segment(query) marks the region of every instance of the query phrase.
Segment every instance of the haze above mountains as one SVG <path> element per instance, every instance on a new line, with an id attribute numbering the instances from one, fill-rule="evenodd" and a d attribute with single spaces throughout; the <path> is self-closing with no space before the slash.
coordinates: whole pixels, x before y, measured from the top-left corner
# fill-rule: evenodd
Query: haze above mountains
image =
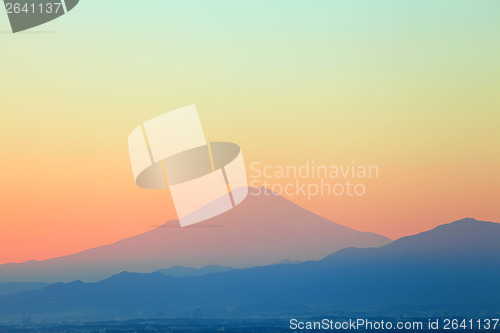
<path id="1" fill-rule="evenodd" d="M 197 268 L 209 265 L 217 265 L 241 268 L 274 264 L 286 259 L 303 261 L 308 260 L 318 260 L 334 252 L 347 247 L 365 248 L 382 246 L 390 242 L 388 238 L 372 233 L 357 231 L 333 222 L 308 211 L 279 196 L 261 194 L 257 196 L 249 195 L 245 201 L 230 211 L 198 224 L 182 228 L 177 221 L 169 221 L 162 226 L 148 232 L 107 245 L 91 249 L 72 255 L 41 261 L 32 261 L 15 264 L 5 264 L 0 266 L 0 282 L 65 282 L 80 280 L 89 282 L 98 281 L 123 271 L 141 272 L 148 273 L 178 265 Z"/>

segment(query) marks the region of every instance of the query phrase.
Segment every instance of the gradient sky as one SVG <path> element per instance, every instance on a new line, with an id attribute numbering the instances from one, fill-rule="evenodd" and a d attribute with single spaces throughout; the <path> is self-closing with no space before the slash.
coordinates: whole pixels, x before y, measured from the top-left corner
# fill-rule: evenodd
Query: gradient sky
<path id="1" fill-rule="evenodd" d="M 0 153 L 2 157 L 0 203 L 0 264 L 59 256 L 102 245 L 149 230 L 176 216 L 167 191 L 142 190 L 134 184 L 128 156 L 127 138 L 132 129 L 154 116 L 188 104 L 196 104 L 208 140 L 238 142 L 248 165 L 255 160 L 267 165 L 299 165 L 313 159 L 317 164 L 377 164 L 381 177 L 367 183 L 367 194 L 360 198 L 343 197 L 289 198 L 300 205 L 334 221 L 359 230 L 376 232 L 394 239 L 466 217 L 500 222 L 500 2 L 496 0 L 340 1 L 152 1 L 142 2 L 83 0 L 72 12 L 54 21 L 24 33 L 11 34 L 6 12 L 0 12 Z"/>

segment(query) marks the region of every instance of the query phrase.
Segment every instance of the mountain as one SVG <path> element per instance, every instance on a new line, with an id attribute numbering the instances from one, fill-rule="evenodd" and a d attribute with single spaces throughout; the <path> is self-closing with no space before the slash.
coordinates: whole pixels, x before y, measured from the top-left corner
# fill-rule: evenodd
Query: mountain
<path id="1" fill-rule="evenodd" d="M 372 233 L 357 231 L 333 222 L 306 210 L 279 196 L 251 187 L 249 195 L 240 205 L 225 213 L 197 224 L 181 228 L 178 221 L 170 221 L 151 231 L 104 246 L 91 249 L 72 255 L 41 261 L 33 261 L 17 264 L 0 265 L 0 282 L 19 281 L 64 282 L 76 280 L 97 281 L 123 271 L 150 272 L 178 265 L 198 268 L 208 265 L 219 265 L 240 268 L 272 264 L 284 259 L 297 260 L 317 260 L 331 253 L 347 247 L 374 247 L 384 245 L 390 242 L 388 238 Z"/>
<path id="2" fill-rule="evenodd" d="M 345 249 L 317 261 L 240 269 L 194 277 L 174 278 L 159 273 L 145 274 L 123 272 L 97 283 L 85 283 L 78 281 L 67 284 L 54 284 L 40 290 L 0 297 L 0 317 L 11 318 L 23 315 L 49 315 L 53 318 L 79 318 L 82 313 L 93 318 L 124 318 L 169 316 L 188 316 L 196 311 L 210 317 L 276 315 L 290 315 L 299 316 L 357 312 L 389 315 L 404 314 L 417 314 L 425 317 L 446 314 L 474 316 L 479 314 L 483 317 L 498 311 L 500 301 L 500 224 L 464 219 L 417 235 L 403 238 L 379 248 L 361 249 Z"/>
<path id="3" fill-rule="evenodd" d="M 166 269 L 162 269 L 155 272 L 157 272 L 168 276 L 182 278 L 180 277 L 200 276 L 208 274 L 215 273 L 225 272 L 235 269 L 229 266 L 209 265 L 198 269 L 189 267 L 180 266 L 176 266 Z"/>
<path id="4" fill-rule="evenodd" d="M 33 290 L 40 289 L 48 285 L 47 283 L 29 282 L 11 282 L 9 283 L 0 283 L 0 296 L 28 291 Z"/>
<path id="5" fill-rule="evenodd" d="M 301 263 L 304 261 L 298 260 L 292 260 L 288 259 L 284 259 L 277 263 L 278 264 L 296 264 Z"/>
<path id="6" fill-rule="evenodd" d="M 216 265 L 209 265 L 201 268 L 196 268 L 181 266 L 176 266 L 166 269 L 162 269 L 155 271 L 168 276 L 180 278 L 185 277 L 200 276 L 213 273 L 227 272 L 235 269 L 233 267 Z M 303 261 L 297 260 L 284 259 L 275 264 L 295 264 L 300 263 Z"/>

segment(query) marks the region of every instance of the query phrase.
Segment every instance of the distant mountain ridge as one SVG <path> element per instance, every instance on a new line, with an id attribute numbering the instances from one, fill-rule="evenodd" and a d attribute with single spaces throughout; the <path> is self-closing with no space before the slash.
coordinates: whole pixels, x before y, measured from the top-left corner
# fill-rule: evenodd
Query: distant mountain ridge
<path id="1" fill-rule="evenodd" d="M 171 221 L 151 231 L 104 246 L 91 249 L 72 255 L 41 261 L 32 261 L 24 263 L 0 265 L 0 282 L 29 282 L 33 281 L 50 282 L 66 282 L 76 280 L 97 281 L 123 271 L 143 272 L 147 273 L 177 265 L 197 268 L 209 265 L 229 266 L 239 268 L 273 264 L 284 259 L 297 260 L 317 260 L 333 252 L 348 247 L 374 247 L 384 245 L 390 242 L 388 238 L 373 233 L 357 231 L 328 220 L 304 209 L 280 196 L 262 194 L 255 197 L 255 189 L 250 188 L 250 194 L 241 204 L 228 212 L 192 226 L 181 228 L 178 221 Z"/>
<path id="2" fill-rule="evenodd" d="M 162 269 L 155 271 L 168 276 L 182 278 L 180 277 L 185 277 L 200 276 L 208 274 L 215 273 L 227 272 L 233 270 L 234 268 L 227 266 L 212 265 L 208 265 L 198 269 L 189 267 L 180 266 L 176 266 L 166 269 Z"/>
<path id="3" fill-rule="evenodd" d="M 392 243 L 379 248 L 359 249 L 345 249 L 317 261 L 240 269 L 194 277 L 174 278 L 159 273 L 145 274 L 123 272 L 97 283 L 84 283 L 77 281 L 67 284 L 54 284 L 40 290 L 0 297 L 0 317 L 16 316 L 24 313 L 63 316 L 69 314 L 88 313 L 105 318 L 118 315 L 125 317 L 172 316 L 183 316 L 197 309 L 208 316 L 299 315 L 317 315 L 339 311 L 359 311 L 380 313 L 403 314 L 415 313 L 426 316 L 446 313 L 474 315 L 494 314 L 500 307 L 500 224 L 465 219 L 416 235 L 402 238 Z"/>
<path id="4" fill-rule="evenodd" d="M 27 282 L 12 282 L 8 283 L 0 283 L 0 296 L 28 291 L 40 289 L 48 285 L 47 283 Z"/>
<path id="5" fill-rule="evenodd" d="M 462 252 L 462 255 L 467 256 L 478 254 L 485 255 L 489 258 L 500 255 L 497 244 L 498 238 L 498 229 L 499 223 L 485 221 L 481 221 L 471 218 L 465 218 L 451 223 L 441 225 L 428 231 L 413 235 L 400 238 L 384 246 L 377 249 L 370 249 L 370 252 L 379 256 L 384 255 L 390 255 L 394 257 L 403 256 L 445 256 L 451 251 L 455 254 Z M 345 248 L 325 258 L 342 256 L 347 254 L 365 252 L 363 249 L 349 248 Z"/>
<path id="6" fill-rule="evenodd" d="M 196 268 L 181 266 L 176 266 L 166 269 L 162 269 L 155 271 L 168 276 L 181 278 L 186 277 L 200 276 L 215 273 L 221 273 L 230 271 L 236 269 L 229 266 L 211 265 L 200 268 Z M 303 262 L 299 260 L 294 260 L 284 259 L 279 262 L 271 265 L 286 264 L 297 264 Z"/>

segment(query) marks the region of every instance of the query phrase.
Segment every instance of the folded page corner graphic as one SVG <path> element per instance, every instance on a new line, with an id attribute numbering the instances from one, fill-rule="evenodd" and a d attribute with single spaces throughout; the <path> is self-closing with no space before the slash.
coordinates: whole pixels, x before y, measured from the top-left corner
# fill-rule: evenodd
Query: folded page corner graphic
<path id="1" fill-rule="evenodd" d="M 29 29 L 49 22 L 63 15 L 73 9 L 79 2 L 79 0 L 4 0 L 5 10 L 6 10 L 13 33 L 15 33 Z"/>
<path id="2" fill-rule="evenodd" d="M 66 9 L 68 12 L 72 10 L 79 2 L 79 0 L 65 0 L 66 8 Z"/>
<path id="3" fill-rule="evenodd" d="M 207 143 L 195 105 L 190 105 L 160 115 L 147 121 L 132 131 L 128 138 L 129 150 L 131 165 L 135 181 L 138 186 L 149 189 L 166 189 L 170 190 L 179 221 L 182 227 L 198 223 L 228 211 L 243 201 L 248 193 L 248 187 L 245 166 L 240 147 L 234 143 L 224 142 L 215 142 Z"/>

